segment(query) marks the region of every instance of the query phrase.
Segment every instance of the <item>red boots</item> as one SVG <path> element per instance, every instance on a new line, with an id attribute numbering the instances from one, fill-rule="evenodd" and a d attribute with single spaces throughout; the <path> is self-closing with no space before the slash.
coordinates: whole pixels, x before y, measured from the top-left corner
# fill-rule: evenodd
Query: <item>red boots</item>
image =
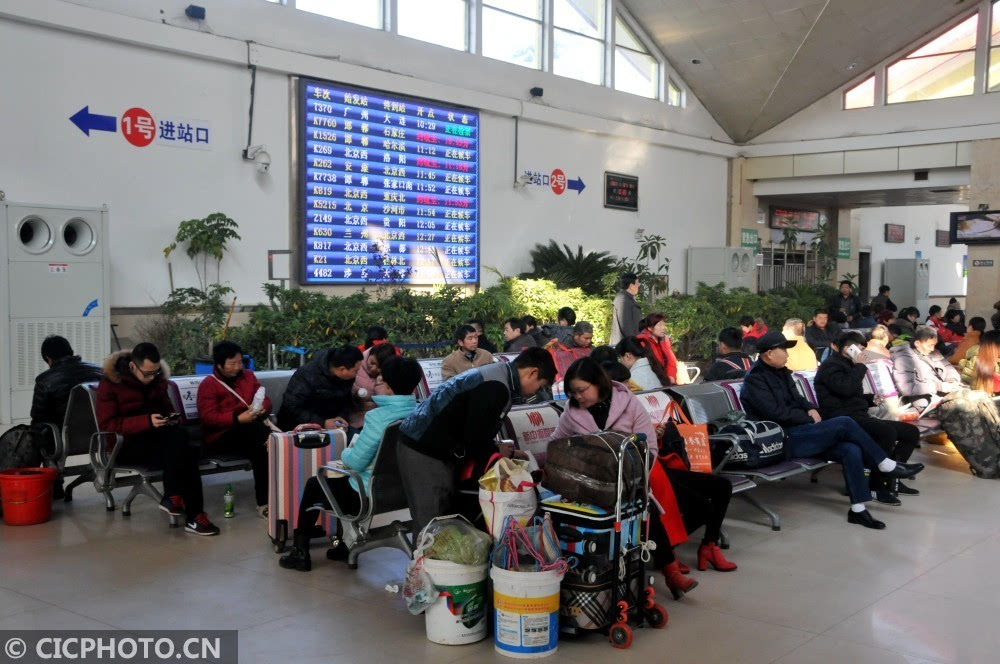
<path id="1" fill-rule="evenodd" d="M 694 579 L 683 575 L 676 560 L 663 567 L 663 573 L 665 577 L 665 582 L 672 595 L 675 600 L 679 600 L 685 593 L 689 592 L 697 586 L 698 582 Z"/>
<path id="2" fill-rule="evenodd" d="M 704 572 L 709 564 L 716 570 L 725 572 L 732 571 L 737 569 L 737 565 L 725 559 L 719 546 L 712 541 L 711 543 L 703 543 L 699 548 L 697 554 L 698 560 L 697 569 Z"/>

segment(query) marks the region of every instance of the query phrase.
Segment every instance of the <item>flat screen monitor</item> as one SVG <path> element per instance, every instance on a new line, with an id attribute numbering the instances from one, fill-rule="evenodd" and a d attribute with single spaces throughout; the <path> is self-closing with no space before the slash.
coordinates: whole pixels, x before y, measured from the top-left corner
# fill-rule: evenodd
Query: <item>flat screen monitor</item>
<path id="1" fill-rule="evenodd" d="M 475 284 L 479 282 L 479 115 L 475 110 L 351 85 L 300 78 L 298 86 L 298 131 L 299 269 L 303 284 L 364 284 L 369 283 L 430 284 Z"/>
<path id="2" fill-rule="evenodd" d="M 955 212 L 950 214 L 950 238 L 952 244 L 991 244 L 1000 243 L 1000 211 L 981 211 Z"/>

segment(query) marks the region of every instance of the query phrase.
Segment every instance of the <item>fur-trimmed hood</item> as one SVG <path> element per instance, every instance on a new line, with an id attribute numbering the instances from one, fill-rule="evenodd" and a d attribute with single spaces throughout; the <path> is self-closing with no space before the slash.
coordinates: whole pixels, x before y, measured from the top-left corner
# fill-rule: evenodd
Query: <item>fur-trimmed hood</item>
<path id="1" fill-rule="evenodd" d="M 122 350 L 113 353 L 106 358 L 103 364 L 104 377 L 114 384 L 121 384 L 124 375 L 131 375 L 128 368 L 128 364 L 130 360 L 130 351 Z M 160 366 L 162 372 L 160 378 L 167 381 L 170 377 L 170 371 L 168 365 L 161 359 Z"/>

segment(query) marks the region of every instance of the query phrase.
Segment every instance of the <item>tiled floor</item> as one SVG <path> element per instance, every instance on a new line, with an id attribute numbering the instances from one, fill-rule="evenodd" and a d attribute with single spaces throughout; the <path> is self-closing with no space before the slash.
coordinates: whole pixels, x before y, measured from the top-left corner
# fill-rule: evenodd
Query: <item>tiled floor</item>
<path id="1" fill-rule="evenodd" d="M 914 457 L 930 466 L 914 484 L 923 492 L 897 508 L 872 508 L 889 526 L 879 533 L 845 523 L 847 502 L 837 491 L 839 472 L 827 471 L 816 486 L 801 478 L 757 490 L 758 498 L 778 509 L 785 523 L 781 532 L 771 532 L 760 515 L 741 499 L 735 499 L 726 525 L 733 542 L 729 554 L 741 567 L 735 573 L 694 572 L 701 585 L 680 602 L 671 601 L 656 578 L 670 618 L 665 631 L 639 630 L 629 651 L 613 651 L 601 635 L 563 642 L 551 661 L 727 662 L 798 664 L 836 662 L 891 664 L 996 662 L 1000 656 L 1000 577 L 995 570 L 1000 554 L 1000 482 L 974 479 L 953 447 L 926 444 Z M 104 510 L 101 499 L 84 486 L 72 504 L 58 504 L 51 523 L 27 528 L 0 527 L 0 629 L 211 628 L 239 629 L 241 662 L 455 662 L 510 661 L 493 653 L 491 641 L 460 647 L 437 646 L 424 639 L 422 618 L 408 615 L 400 597 L 383 589 L 401 580 L 405 556 L 388 548 L 364 555 L 357 572 L 327 561 L 319 544 L 314 550 L 314 572 L 305 575 L 280 569 L 261 522 L 253 514 L 249 473 L 206 478 L 210 514 L 224 531 L 218 538 L 200 538 L 167 528 L 165 519 L 145 497 L 136 501 L 131 519 Z M 222 489 L 228 481 L 236 484 L 238 516 L 221 519 Z M 694 544 L 681 547 L 682 558 L 693 564 Z"/>

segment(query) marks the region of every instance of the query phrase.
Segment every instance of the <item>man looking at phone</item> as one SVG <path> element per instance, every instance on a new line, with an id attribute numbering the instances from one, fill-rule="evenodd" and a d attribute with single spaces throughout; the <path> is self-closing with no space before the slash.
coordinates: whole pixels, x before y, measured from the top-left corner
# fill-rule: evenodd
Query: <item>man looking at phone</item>
<path id="1" fill-rule="evenodd" d="M 859 360 L 865 347 L 865 337 L 858 332 L 852 331 L 844 334 L 831 346 L 833 353 L 819 368 L 814 381 L 820 415 L 827 420 L 841 415 L 855 420 L 867 434 L 872 437 L 889 457 L 898 462 L 907 462 L 920 440 L 919 429 L 911 423 L 876 418 L 869 415 L 869 409 L 882 401 L 875 395 L 864 393 L 863 383 L 867 373 L 865 365 Z M 896 506 L 901 504 L 898 495 L 918 495 L 920 491 L 906 486 L 900 481 L 885 477 L 878 469 L 873 468 L 869 482 L 877 502 Z"/>
<path id="2" fill-rule="evenodd" d="M 172 516 L 185 516 L 186 531 L 203 536 L 218 535 L 219 529 L 210 522 L 203 510 L 203 494 L 199 469 L 199 449 L 191 445 L 185 432 L 178 426 L 180 419 L 168 396 L 168 371 L 155 345 L 145 342 L 137 345 L 130 351 L 119 351 L 109 356 L 104 363 L 104 373 L 97 390 L 97 417 L 100 431 L 119 434 L 125 439 L 116 459 L 117 464 L 155 465 L 163 469 L 164 496 L 159 508 Z M 115 437 L 105 436 L 109 453 L 115 447 Z"/>
<path id="3" fill-rule="evenodd" d="M 264 394 L 260 400 L 254 399 L 261 386 L 253 372 L 244 369 L 242 348 L 234 342 L 225 340 L 214 345 L 213 352 L 213 372 L 199 386 L 197 398 L 198 413 L 203 436 L 205 453 L 242 455 L 250 459 L 253 472 L 258 517 L 267 516 L 268 492 L 268 465 L 267 442 L 270 432 L 265 420 L 271 409 L 271 400 Z"/>
<path id="4" fill-rule="evenodd" d="M 362 352 L 352 344 L 339 347 L 321 350 L 307 363 L 298 369 L 291 378 L 284 393 L 278 416 L 278 426 L 285 431 L 290 431 L 300 424 L 315 424 L 327 429 L 348 427 L 347 418 L 354 402 L 352 388 L 363 359 Z"/>

